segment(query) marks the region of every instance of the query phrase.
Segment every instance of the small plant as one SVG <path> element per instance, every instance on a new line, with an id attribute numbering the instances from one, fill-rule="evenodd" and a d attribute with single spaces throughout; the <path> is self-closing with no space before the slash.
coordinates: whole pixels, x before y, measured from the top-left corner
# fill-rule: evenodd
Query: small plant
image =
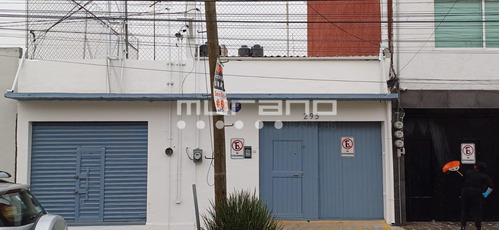
<path id="1" fill-rule="evenodd" d="M 244 191 L 232 193 L 225 202 L 220 202 L 218 212 L 215 211 L 215 203 L 211 201 L 211 207 L 208 211 L 208 216 L 202 215 L 207 230 L 281 230 L 283 227 L 280 221 L 276 220 L 270 209 L 258 199 L 255 193 Z"/>

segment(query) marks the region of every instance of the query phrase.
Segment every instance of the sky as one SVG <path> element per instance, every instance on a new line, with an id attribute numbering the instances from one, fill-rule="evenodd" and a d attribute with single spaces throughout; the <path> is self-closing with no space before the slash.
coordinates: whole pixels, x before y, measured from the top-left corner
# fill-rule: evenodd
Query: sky
<path id="1" fill-rule="evenodd" d="M 24 31 L 25 27 L 25 18 L 23 17 L 25 13 L 25 0 L 0 0 L 0 47 L 25 47 Z M 7 17 L 10 15 L 15 15 L 15 17 Z"/>

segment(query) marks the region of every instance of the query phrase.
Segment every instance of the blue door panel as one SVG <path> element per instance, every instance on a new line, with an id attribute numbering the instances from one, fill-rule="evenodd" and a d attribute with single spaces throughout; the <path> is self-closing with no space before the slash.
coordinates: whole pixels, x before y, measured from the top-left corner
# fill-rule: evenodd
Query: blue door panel
<path id="1" fill-rule="evenodd" d="M 112 221 L 121 222 L 146 221 L 147 189 L 147 145 L 148 139 L 147 122 L 83 122 L 79 123 L 69 122 L 39 122 L 32 125 L 31 176 L 31 190 L 49 212 L 63 216 L 69 222 L 108 222 Z"/>
<path id="2" fill-rule="evenodd" d="M 307 123 L 285 123 L 284 127 L 277 130 L 271 122 L 265 122 L 263 127 L 260 132 L 259 142 L 260 148 L 260 191 L 262 200 L 270 206 L 281 219 L 312 219 L 316 217 L 318 212 L 317 205 L 317 172 L 317 151 L 314 150 L 317 143 L 317 128 L 308 126 Z"/>
<path id="3" fill-rule="evenodd" d="M 382 168 L 381 124 L 377 122 L 285 122 L 282 129 L 276 129 L 272 123 L 266 122 L 259 133 L 260 161 L 260 185 L 261 199 L 270 206 L 280 219 L 383 219 Z M 341 137 L 354 137 L 355 143 L 355 157 L 341 157 Z"/>
<path id="4" fill-rule="evenodd" d="M 77 149 L 77 170 L 76 187 L 75 194 L 76 192 L 75 209 L 75 221 L 103 221 L 104 179 L 105 147 L 93 147 L 79 146 Z"/>
<path id="5" fill-rule="evenodd" d="M 276 178 L 273 178 L 273 190 L 272 205 L 274 213 L 280 216 L 294 219 L 297 218 L 304 218 L 303 209 L 302 178 L 284 177 L 280 177 Z"/>
<path id="6" fill-rule="evenodd" d="M 273 158 L 272 165 L 273 190 L 273 204 L 274 210 L 277 214 L 294 218 L 303 218 L 303 194 L 302 190 L 303 186 L 303 166 L 302 141 L 294 140 L 275 140 L 273 143 L 273 150 L 272 154 Z"/>
<path id="7" fill-rule="evenodd" d="M 383 219 L 382 169 L 381 124 L 376 122 L 368 123 L 358 122 L 354 123 L 342 122 L 337 123 L 319 123 L 319 152 L 320 159 L 319 163 L 320 179 L 319 200 L 320 198 L 320 219 Z M 354 137 L 355 146 L 354 157 L 342 157 L 341 152 L 341 141 L 342 137 Z"/>

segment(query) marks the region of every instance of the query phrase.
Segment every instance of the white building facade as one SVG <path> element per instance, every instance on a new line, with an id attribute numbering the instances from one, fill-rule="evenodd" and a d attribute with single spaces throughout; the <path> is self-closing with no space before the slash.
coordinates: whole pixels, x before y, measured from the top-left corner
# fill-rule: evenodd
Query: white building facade
<path id="1" fill-rule="evenodd" d="M 120 225 L 119 229 L 195 229 L 195 212 L 192 186 L 196 185 L 201 214 L 205 213 L 214 197 L 213 132 L 211 113 L 208 58 L 196 56 L 201 38 L 186 35 L 187 40 L 180 41 L 170 51 L 182 59 L 158 60 L 126 60 L 124 53 L 107 59 L 57 59 L 43 60 L 37 57 L 50 48 L 32 42 L 28 53 L 34 60 L 26 60 L 20 70 L 16 90 L 4 96 L 18 101 L 17 158 L 17 182 L 30 184 L 33 192 L 49 212 L 61 215 L 70 223 L 77 225 Z M 375 35 L 377 42 L 362 40 L 376 50 L 370 54 L 351 52 L 358 55 L 327 57 L 222 57 L 225 89 L 233 109 L 219 128 L 225 128 L 227 191 L 253 190 L 283 220 L 384 220 L 390 224 L 395 222 L 392 122 L 393 103 L 398 97 L 387 88 L 391 57 L 386 52 L 387 28 L 382 25 Z M 379 8 L 376 16 L 385 19 L 384 1 L 369 6 Z M 195 152 L 203 154 L 201 160 L 193 160 Z M 199 30 L 191 23 L 186 33 Z M 83 46 L 84 58 L 91 52 Z M 353 42 L 360 44 L 358 34 Z"/>
<path id="2" fill-rule="evenodd" d="M 194 68 L 196 73 L 204 72 L 205 59 L 178 67 L 182 71 L 170 72 L 168 63 L 156 62 L 125 61 L 122 80 L 106 76 L 106 61 L 78 61 L 71 63 L 36 60 L 24 62 L 16 91 L 5 96 L 19 101 L 17 181 L 31 184 L 33 191 L 49 209 L 64 216 L 70 222 L 145 222 L 147 228 L 193 229 L 195 219 L 191 185 L 197 185 L 200 210 L 206 210 L 213 195 L 212 143 L 212 130 L 207 101 L 207 74 L 182 74 Z M 224 65 L 224 77 L 229 100 L 241 103 L 241 109 L 226 118 L 226 153 L 228 192 L 239 190 L 258 191 L 284 219 L 384 219 L 389 223 L 394 221 L 392 169 L 392 144 L 390 131 L 391 101 L 395 96 L 385 90 L 381 61 L 376 57 L 360 59 L 274 59 L 230 58 Z M 243 159 L 231 139 L 243 139 L 243 145 L 251 148 L 251 156 Z M 193 150 L 203 149 L 203 159 L 200 163 L 191 161 Z M 350 137 L 354 149 L 352 154 L 346 152 L 341 142 Z M 172 155 L 164 154 L 167 148 L 174 150 Z M 256 78 L 259 76 L 277 76 L 269 79 Z M 275 195 L 288 190 L 282 197 Z M 308 193 L 323 194 L 310 197 Z M 285 206 L 290 201 L 296 206 Z M 61 191 L 56 197 L 54 189 Z M 131 209 L 130 213 L 122 209 Z"/>

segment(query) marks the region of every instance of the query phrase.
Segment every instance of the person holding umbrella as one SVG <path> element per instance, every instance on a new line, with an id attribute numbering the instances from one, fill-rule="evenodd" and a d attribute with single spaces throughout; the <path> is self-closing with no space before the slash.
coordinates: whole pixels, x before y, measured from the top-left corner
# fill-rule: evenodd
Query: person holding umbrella
<path id="1" fill-rule="evenodd" d="M 463 186 L 461 196 L 461 230 L 465 230 L 466 223 L 468 218 L 469 214 L 472 215 L 475 226 L 477 230 L 481 230 L 481 223 L 482 219 L 481 215 L 482 207 L 482 199 L 487 197 L 493 190 L 493 183 L 490 177 L 484 173 L 487 168 L 487 164 L 483 162 L 479 162 L 474 165 L 473 169 L 470 169 L 465 172 L 463 176 L 464 178 Z M 486 191 L 483 190 L 487 187 Z"/>

